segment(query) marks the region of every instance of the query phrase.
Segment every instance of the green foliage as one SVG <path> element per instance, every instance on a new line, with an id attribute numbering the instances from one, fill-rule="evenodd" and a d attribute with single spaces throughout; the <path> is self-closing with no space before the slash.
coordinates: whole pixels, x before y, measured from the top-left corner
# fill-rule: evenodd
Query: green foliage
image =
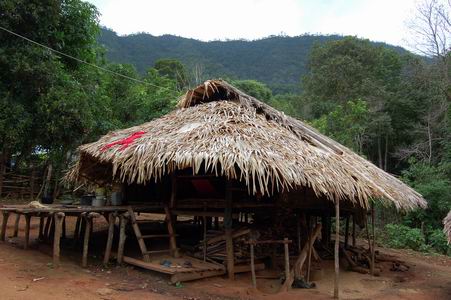
<path id="1" fill-rule="evenodd" d="M 429 245 L 437 252 L 441 254 L 447 255 L 451 255 L 451 246 L 448 244 L 447 239 L 442 229 L 435 229 L 430 233 L 428 237 Z"/>
<path id="2" fill-rule="evenodd" d="M 451 195 L 451 180 L 447 172 L 449 172 L 448 165 L 442 164 L 436 166 L 423 162 L 412 159 L 410 161 L 410 167 L 403 172 L 403 179 L 411 186 L 423 195 L 428 203 L 428 207 L 425 209 L 418 209 L 406 215 L 406 223 L 411 226 L 419 227 L 422 222 L 433 228 L 441 228 L 443 219 L 451 208 L 451 198 L 448 196 Z"/>
<path id="3" fill-rule="evenodd" d="M 387 224 L 384 229 L 386 233 L 385 242 L 388 246 L 395 248 L 408 248 L 414 250 L 419 250 L 426 243 L 420 229 L 407 227 L 409 226 L 394 224 Z"/>
<path id="4" fill-rule="evenodd" d="M 366 102 L 362 100 L 358 100 L 354 101 L 349 101 L 343 105 L 339 105 L 335 107 L 335 110 L 319 118 L 312 121 L 312 125 L 322 132 L 338 141 L 344 145 L 349 147 L 358 152 L 362 153 L 363 144 L 367 137 L 369 113 Z"/>
<path id="5" fill-rule="evenodd" d="M 271 100 L 272 96 L 272 92 L 264 83 L 256 81 L 257 80 L 235 80 L 231 81 L 231 85 L 232 84 L 245 93 L 256 98 L 265 102 L 269 102 Z"/>
<path id="6" fill-rule="evenodd" d="M 168 77 L 170 79 L 174 80 L 177 84 L 177 89 L 180 91 L 188 86 L 188 77 L 187 72 L 184 66 L 180 61 L 173 59 L 160 59 L 155 62 L 154 69 L 157 70 L 159 75 Z"/>

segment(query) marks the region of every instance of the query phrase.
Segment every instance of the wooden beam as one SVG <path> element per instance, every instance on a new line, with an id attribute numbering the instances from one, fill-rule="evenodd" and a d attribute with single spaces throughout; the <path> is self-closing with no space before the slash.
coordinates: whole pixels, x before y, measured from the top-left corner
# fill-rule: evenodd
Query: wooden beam
<path id="1" fill-rule="evenodd" d="M 339 201 L 337 198 L 335 201 L 335 213 L 336 221 L 335 219 L 336 226 L 335 231 L 336 229 L 335 238 L 335 244 L 334 259 L 335 271 L 334 290 L 334 297 L 335 299 L 339 299 L 339 245 L 340 233 L 339 235 L 340 227 L 340 214 Z"/>
<path id="2" fill-rule="evenodd" d="M 181 273 L 177 273 L 171 276 L 170 281 L 174 284 L 178 282 L 183 282 L 210 277 L 219 276 L 225 274 L 225 270 L 205 270 L 207 271 L 186 272 Z"/>
<path id="3" fill-rule="evenodd" d="M 196 216 L 203 217 L 224 217 L 225 215 L 225 213 L 223 212 L 211 211 L 193 211 L 177 210 L 173 210 L 172 213 L 174 215 Z M 234 214 L 232 214 L 232 218 L 234 218 L 238 217 L 238 214 L 236 213 Z"/>

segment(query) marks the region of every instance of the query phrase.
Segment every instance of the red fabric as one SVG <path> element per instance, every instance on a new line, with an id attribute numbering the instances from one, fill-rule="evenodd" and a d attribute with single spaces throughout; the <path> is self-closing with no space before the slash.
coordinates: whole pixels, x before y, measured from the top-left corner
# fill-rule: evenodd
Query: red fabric
<path id="1" fill-rule="evenodd" d="M 143 137 L 141 136 L 147 132 L 144 131 L 138 131 L 131 134 L 131 135 L 123 139 L 110 143 L 106 145 L 101 148 L 101 151 L 104 151 L 109 149 L 117 145 L 121 145 L 121 147 L 119 149 L 120 151 L 123 150 L 129 146 L 137 139 L 141 137 Z"/>

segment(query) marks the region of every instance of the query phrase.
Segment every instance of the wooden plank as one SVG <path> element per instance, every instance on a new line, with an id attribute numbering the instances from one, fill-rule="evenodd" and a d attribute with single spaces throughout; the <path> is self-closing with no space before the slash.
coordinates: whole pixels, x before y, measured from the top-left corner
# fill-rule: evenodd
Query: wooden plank
<path id="1" fill-rule="evenodd" d="M 143 240 L 144 239 L 159 238 L 167 238 L 171 236 L 170 234 L 153 234 L 149 235 L 142 235 Z M 179 234 L 175 234 L 176 238 L 178 235 Z"/>
<path id="2" fill-rule="evenodd" d="M 146 269 L 166 274 L 170 274 L 171 275 L 176 273 L 176 269 L 174 268 L 169 268 L 156 263 L 146 262 L 141 260 L 126 256 L 123 256 L 123 261 L 126 263 Z"/>
<path id="3" fill-rule="evenodd" d="M 220 276 L 226 273 L 226 271 L 224 270 L 209 270 L 205 271 L 202 271 L 179 273 L 172 275 L 170 281 L 174 284 L 178 282 L 183 282 L 190 281 L 198 279 L 207 278 L 209 277 Z"/>

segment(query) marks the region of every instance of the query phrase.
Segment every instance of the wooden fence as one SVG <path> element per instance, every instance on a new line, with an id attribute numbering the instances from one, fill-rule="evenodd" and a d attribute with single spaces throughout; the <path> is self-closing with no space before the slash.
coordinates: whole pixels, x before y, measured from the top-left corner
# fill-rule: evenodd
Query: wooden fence
<path id="1" fill-rule="evenodd" d="M 0 198 L 7 199 L 35 199 L 39 193 L 43 182 L 42 176 L 37 176 L 36 172 L 30 172 L 30 175 L 19 174 L 12 172 L 6 172 L 0 178 Z"/>

